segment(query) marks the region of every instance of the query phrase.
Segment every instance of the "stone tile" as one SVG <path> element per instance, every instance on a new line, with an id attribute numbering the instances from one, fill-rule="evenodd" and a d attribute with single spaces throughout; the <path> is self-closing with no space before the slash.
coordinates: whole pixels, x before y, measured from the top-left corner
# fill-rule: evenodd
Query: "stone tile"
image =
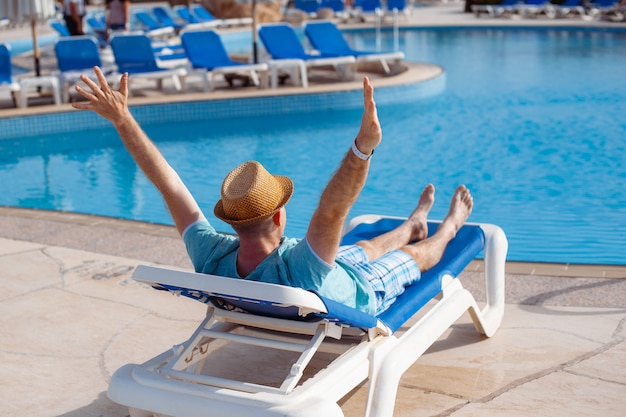
<path id="1" fill-rule="evenodd" d="M 458 407 L 467 401 L 431 391 L 427 391 L 404 385 L 404 380 L 401 380 L 397 395 L 395 402 L 394 413 L 394 417 L 406 417 L 442 415 L 446 410 Z M 341 401 L 340 405 L 346 417 L 361 417 L 365 415 L 365 409 L 369 384 L 365 384 L 354 391 Z"/>
<path id="2" fill-rule="evenodd" d="M 22 252 L 40 249 L 44 246 L 37 243 L 33 243 L 10 239 L 0 238 L 0 256 L 3 256 L 11 254 L 16 254 Z"/>
<path id="3" fill-rule="evenodd" d="M 48 287 L 62 284 L 62 276 L 59 270 L 59 265 L 42 251 L 37 249 L 33 246 L 30 251 L 20 252 L 10 255 L 0 256 L 0 302 L 37 290 Z M 29 244 L 24 244 L 23 248 L 29 247 Z"/>
<path id="4" fill-rule="evenodd" d="M 97 355 L 110 340 L 116 334 L 129 324 L 146 314 L 144 310 L 133 306 L 99 299 L 95 297 L 85 297 L 70 293 L 58 288 L 49 288 L 32 293 L 27 296 L 11 299 L 0 303 L 0 324 L 2 331 L 0 351 L 34 355 L 61 356 L 74 354 L 80 357 Z"/>
<path id="5" fill-rule="evenodd" d="M 107 279 L 97 279 L 85 280 L 75 284 L 68 288 L 69 291 L 88 297 L 92 296 L 122 304 L 140 308 L 153 315 L 169 319 L 180 320 L 192 320 L 201 321 L 206 315 L 207 305 L 185 297 L 180 297 L 168 292 L 156 290 L 149 286 L 133 280 L 130 273 L 120 276 Z"/>
<path id="6" fill-rule="evenodd" d="M 494 337 L 487 339 L 477 334 L 469 320 L 462 320 L 447 331 L 404 375 L 403 382 L 425 390 L 449 395 L 458 398 L 479 399 L 527 377 L 554 368 L 594 350 L 609 342 L 623 315 L 616 317 L 607 314 L 600 325 L 597 315 L 580 315 L 573 309 L 561 308 L 551 311 L 535 307 L 522 308 L 514 306 L 507 306 L 504 322 Z"/>
<path id="7" fill-rule="evenodd" d="M 122 417 L 128 414 L 126 408 L 113 403 L 105 395 L 108 383 L 101 371 L 97 356 L 75 355 L 71 350 L 60 355 L 28 355 L 0 352 L 0 360 L 3 364 L 0 368 L 0 415 L 7 417 L 16 416 L 42 417 L 51 416 L 78 417 Z"/>
<path id="8" fill-rule="evenodd" d="M 625 371 L 626 361 L 626 343 L 622 342 L 611 348 L 588 359 L 582 361 L 566 369 L 575 374 L 585 375 L 590 377 L 613 382 L 626 386 L 626 375 Z M 625 366 L 616 366 L 616 364 L 621 364 Z M 624 388 L 624 394 L 626 394 L 626 388 Z"/>
<path id="9" fill-rule="evenodd" d="M 626 404 L 626 399 L 624 385 L 608 382 L 564 372 L 556 372 L 534 380 L 531 380 L 514 388 L 508 390 L 483 403 L 473 402 L 450 414 L 451 417 L 499 417 L 503 416 L 512 417 L 545 416 L 558 417 L 586 417 L 591 416 L 614 417 L 623 417 Z"/>

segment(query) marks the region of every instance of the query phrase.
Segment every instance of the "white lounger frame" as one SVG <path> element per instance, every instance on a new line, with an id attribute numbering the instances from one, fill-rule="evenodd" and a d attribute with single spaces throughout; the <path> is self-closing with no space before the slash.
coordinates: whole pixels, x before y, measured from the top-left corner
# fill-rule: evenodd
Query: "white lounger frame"
<path id="1" fill-rule="evenodd" d="M 129 407 L 131 417 L 166 416 L 194 417 L 207 416 L 275 417 L 280 416 L 305 417 L 310 416 L 339 417 L 344 415 L 337 402 L 365 380 L 370 380 L 365 417 L 392 417 L 398 385 L 401 376 L 445 331 L 467 311 L 472 318 L 477 331 L 490 337 L 498 330 L 504 311 L 504 268 L 508 244 L 503 231 L 495 225 L 479 224 L 485 235 L 484 259 L 485 267 L 486 304 L 481 310 L 473 297 L 461 284 L 458 278 L 444 277 L 444 285 L 436 303 L 423 315 L 405 331 L 393 333 L 379 321 L 377 326 L 363 331 L 328 321 L 301 321 L 268 317 L 216 308 L 209 302 L 209 313 L 189 340 L 140 365 L 131 364 L 123 366 L 113 375 L 108 392 L 109 399 Z M 327 308 L 317 295 L 300 289 L 255 282 L 145 266 L 138 266 L 133 277 L 139 281 L 199 290 L 198 298 L 204 302 L 202 293 L 225 295 L 230 294 L 271 303 L 298 306 L 301 316 L 316 311 L 324 313 Z M 231 341 L 283 350 L 302 352 L 279 388 L 200 374 L 205 361 L 222 343 Z M 337 353 L 338 357 L 327 366 L 302 382 L 303 371 L 317 351 Z M 361 217 L 356 222 L 378 220 L 377 216 Z M 354 224 L 350 223 L 345 230 L 350 230 Z"/>

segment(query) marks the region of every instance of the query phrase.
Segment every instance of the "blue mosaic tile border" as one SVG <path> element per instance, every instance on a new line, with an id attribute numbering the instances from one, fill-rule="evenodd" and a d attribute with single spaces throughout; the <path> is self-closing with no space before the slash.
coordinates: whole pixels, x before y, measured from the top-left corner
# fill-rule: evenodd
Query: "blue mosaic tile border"
<path id="1" fill-rule="evenodd" d="M 195 121 L 282 114 L 310 112 L 323 110 L 348 110 L 362 107 L 362 90 L 336 92 L 221 100 L 145 105 L 132 107 L 131 110 L 140 124 Z M 17 117 L 0 118 L 0 139 L 8 139 L 106 128 L 110 126 L 109 122 L 92 112 L 72 110 L 68 112 Z M 388 87 L 376 88 L 376 101 L 378 105 L 407 103 L 437 95 L 445 89 L 445 72 L 441 75 L 427 81 Z"/>

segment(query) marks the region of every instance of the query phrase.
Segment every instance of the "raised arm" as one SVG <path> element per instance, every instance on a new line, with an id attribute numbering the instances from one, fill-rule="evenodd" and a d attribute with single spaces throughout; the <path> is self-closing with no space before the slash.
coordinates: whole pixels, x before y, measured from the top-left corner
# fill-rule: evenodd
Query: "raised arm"
<path id="1" fill-rule="evenodd" d="M 119 91 L 110 88 L 100 68 L 95 66 L 94 70 L 99 82 L 100 86 L 83 74 L 80 79 L 88 86 L 91 92 L 76 85 L 76 91 L 88 100 L 88 103 L 71 103 L 74 108 L 84 110 L 92 110 L 112 123 L 117 130 L 125 146 L 140 168 L 161 193 L 169 210 L 178 230 L 181 234 L 187 226 L 195 221 L 204 217 L 197 203 L 174 169 L 170 166 L 158 149 L 141 128 L 130 112 L 127 105 L 128 93 L 128 74 L 122 74 Z"/>
<path id="2" fill-rule="evenodd" d="M 313 215 L 307 232 L 306 237 L 314 252 L 327 263 L 334 264 L 335 258 L 340 241 L 343 225 L 352 206 L 358 197 L 366 181 L 370 163 L 367 157 L 372 154 L 374 149 L 380 142 L 382 138 L 382 133 L 373 96 L 373 88 L 367 76 L 363 82 L 364 110 L 360 129 L 355 140 L 357 151 L 349 150 L 323 192 L 320 199 L 319 205 Z M 356 153 L 361 153 L 365 159 L 360 158 Z"/>

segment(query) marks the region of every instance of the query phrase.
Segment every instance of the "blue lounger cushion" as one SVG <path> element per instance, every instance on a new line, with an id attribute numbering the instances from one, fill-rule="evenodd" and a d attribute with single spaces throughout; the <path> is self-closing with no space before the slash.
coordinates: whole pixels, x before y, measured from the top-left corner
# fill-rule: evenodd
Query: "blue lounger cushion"
<path id="1" fill-rule="evenodd" d="M 484 233 L 480 226 L 474 225 L 465 225 L 459 231 L 456 236 L 448 245 L 440 262 L 432 268 L 424 273 L 419 281 L 406 288 L 405 292 L 385 311 L 377 317 L 394 332 L 399 328 L 422 307 L 442 290 L 442 280 L 444 275 L 449 275 L 456 278 L 471 261 L 483 251 L 485 240 Z M 404 219 L 384 218 L 372 223 L 362 223 L 345 235 L 342 244 L 352 244 L 364 239 L 369 239 L 387 230 L 391 230 L 399 225 Z M 428 222 L 429 236 L 433 234 L 440 224 L 436 222 Z"/>

